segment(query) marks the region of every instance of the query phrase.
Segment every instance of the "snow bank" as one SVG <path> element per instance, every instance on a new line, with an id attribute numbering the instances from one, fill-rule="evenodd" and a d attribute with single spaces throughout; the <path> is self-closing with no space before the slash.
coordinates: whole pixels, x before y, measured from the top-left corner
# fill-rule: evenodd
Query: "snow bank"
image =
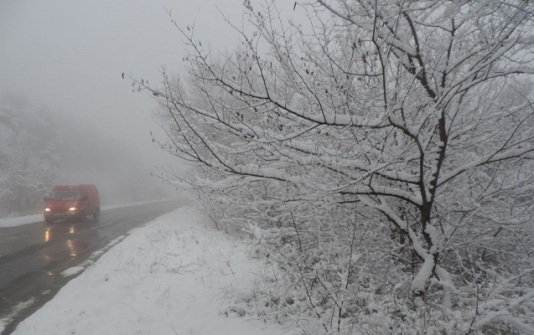
<path id="1" fill-rule="evenodd" d="M 85 270 L 85 268 L 81 266 L 74 266 L 76 267 L 72 267 L 64 271 L 59 276 L 66 277 L 74 276 L 81 272 Z"/>
<path id="2" fill-rule="evenodd" d="M 0 218 L 0 228 L 12 227 L 39 222 L 43 221 L 43 214 L 34 214 L 36 215 L 31 215 L 18 217 L 4 218 Z"/>
<path id="3" fill-rule="evenodd" d="M 282 326 L 266 323 L 262 320 L 239 317 L 239 313 L 231 313 L 230 303 L 223 298 L 223 292 L 233 287 L 244 288 L 253 283 L 255 273 L 260 271 L 262 263 L 247 259 L 244 245 L 200 222 L 194 210 L 190 208 L 182 208 L 159 218 L 143 228 L 133 230 L 129 236 L 113 247 L 78 277 L 62 288 L 54 298 L 20 324 L 13 334 L 78 334 L 245 334 L 249 335 L 264 334 L 290 334 Z"/>
<path id="4" fill-rule="evenodd" d="M 13 318 L 17 316 L 18 313 L 30 306 L 35 302 L 35 298 L 32 298 L 26 301 L 22 302 L 21 302 L 14 306 L 9 314 L 5 315 L 4 315 L 2 319 L 0 319 L 0 334 L 3 332 L 6 326 Z"/>

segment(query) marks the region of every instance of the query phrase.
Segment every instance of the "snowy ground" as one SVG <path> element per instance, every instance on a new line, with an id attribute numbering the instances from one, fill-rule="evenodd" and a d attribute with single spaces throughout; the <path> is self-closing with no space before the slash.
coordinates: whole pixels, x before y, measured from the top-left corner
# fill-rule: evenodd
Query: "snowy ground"
<path id="1" fill-rule="evenodd" d="M 63 275 L 74 275 L 84 270 L 80 276 L 72 280 L 50 301 L 20 324 L 13 334 L 66 334 L 70 335 L 95 334 L 244 334 L 251 335 L 292 334 L 279 325 L 266 323 L 262 320 L 241 317 L 232 310 L 224 293 L 237 288 L 241 289 L 253 284 L 254 276 L 262 269 L 262 263 L 247 258 L 244 245 L 202 223 L 194 209 L 186 207 L 162 216 L 148 225 L 133 230 L 130 235 L 112 247 L 96 262 L 85 269 L 76 267 Z"/>
<path id="2" fill-rule="evenodd" d="M 14 227 L 43 221 L 43 214 L 26 215 L 18 217 L 0 218 L 0 228 Z M 137 202 L 139 203 L 134 203 L 118 205 L 110 206 L 103 206 L 101 210 L 107 210 L 111 209 L 127 207 L 139 205 L 149 203 L 147 202 Z"/>
<path id="3" fill-rule="evenodd" d="M 32 223 L 39 222 L 43 221 L 43 214 L 34 214 L 36 215 L 31 215 L 16 217 L 4 218 L 0 218 L 0 228 L 12 227 L 19 226 Z"/>

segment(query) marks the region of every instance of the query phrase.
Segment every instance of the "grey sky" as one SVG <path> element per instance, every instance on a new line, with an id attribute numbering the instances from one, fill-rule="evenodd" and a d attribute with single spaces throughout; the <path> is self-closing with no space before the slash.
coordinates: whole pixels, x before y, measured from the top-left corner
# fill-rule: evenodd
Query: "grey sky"
<path id="1" fill-rule="evenodd" d="M 189 24 L 195 24 L 197 35 L 204 43 L 215 49 L 233 48 L 238 38 L 225 23 L 217 7 L 234 22 L 240 23 L 242 19 L 242 0 L 46 0 L 1 0 L 0 5 L 0 92 L 22 94 L 33 104 L 64 113 L 68 113 L 88 123 L 97 125 L 101 136 L 109 136 L 110 140 L 134 146 L 151 158 L 163 162 L 167 159 L 151 141 L 148 132 L 158 128 L 150 116 L 155 105 L 146 94 L 132 93 L 129 81 L 120 79 L 122 72 L 157 83 L 160 79 L 158 71 L 163 64 L 174 72 L 179 72 L 183 66 L 184 47 L 179 34 L 170 22 L 165 9 L 172 9 L 173 17 L 184 27 Z"/>

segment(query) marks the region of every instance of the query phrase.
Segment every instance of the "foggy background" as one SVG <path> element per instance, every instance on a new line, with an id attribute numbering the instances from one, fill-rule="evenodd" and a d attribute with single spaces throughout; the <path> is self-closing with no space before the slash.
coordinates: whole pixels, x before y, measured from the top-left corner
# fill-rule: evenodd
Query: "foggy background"
<path id="1" fill-rule="evenodd" d="M 166 10 L 170 10 L 180 26 L 194 25 L 197 37 L 213 50 L 235 49 L 239 37 L 224 21 L 223 14 L 239 26 L 243 20 L 242 0 L 177 0 L 171 1 L 137 0 L 93 1 L 71 0 L 2 0 L 0 7 L 0 216 L 24 214 L 41 210 L 42 198 L 54 184 L 95 183 L 100 191 L 103 205 L 141 201 L 178 196 L 176 191 L 150 175 L 156 165 L 185 172 L 187 167 L 165 153 L 151 141 L 150 130 L 158 137 L 164 136 L 152 116 L 156 105 L 145 93 L 132 93 L 130 80 L 121 78 L 122 73 L 156 83 L 160 81 L 159 71 L 163 65 L 172 73 L 180 73 L 184 65 L 185 48 L 178 32 L 171 22 Z"/>

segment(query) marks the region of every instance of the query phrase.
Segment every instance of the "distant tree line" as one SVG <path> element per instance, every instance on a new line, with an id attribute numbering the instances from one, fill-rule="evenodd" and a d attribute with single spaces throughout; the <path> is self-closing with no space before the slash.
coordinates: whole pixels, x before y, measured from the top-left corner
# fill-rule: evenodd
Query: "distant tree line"
<path id="1" fill-rule="evenodd" d="M 4 96 L 0 102 L 0 216 L 32 213 L 42 208 L 42 199 L 47 193 L 47 187 L 54 183 L 59 165 L 58 140 L 57 130 L 44 111 L 36 111 L 24 98 L 16 96 Z"/>
<path id="2" fill-rule="evenodd" d="M 6 94 L 0 98 L 0 217 L 41 213 L 44 204 L 43 199 L 55 184 L 68 184 L 95 183 L 100 191 L 103 205 L 131 203 L 166 198 L 172 195 L 172 189 L 151 176 L 152 163 L 142 159 L 143 154 L 117 143 L 113 143 L 100 136 L 94 135 L 98 133 L 94 125 L 78 121 L 72 116 L 35 107 L 28 98 L 11 94 Z"/>

